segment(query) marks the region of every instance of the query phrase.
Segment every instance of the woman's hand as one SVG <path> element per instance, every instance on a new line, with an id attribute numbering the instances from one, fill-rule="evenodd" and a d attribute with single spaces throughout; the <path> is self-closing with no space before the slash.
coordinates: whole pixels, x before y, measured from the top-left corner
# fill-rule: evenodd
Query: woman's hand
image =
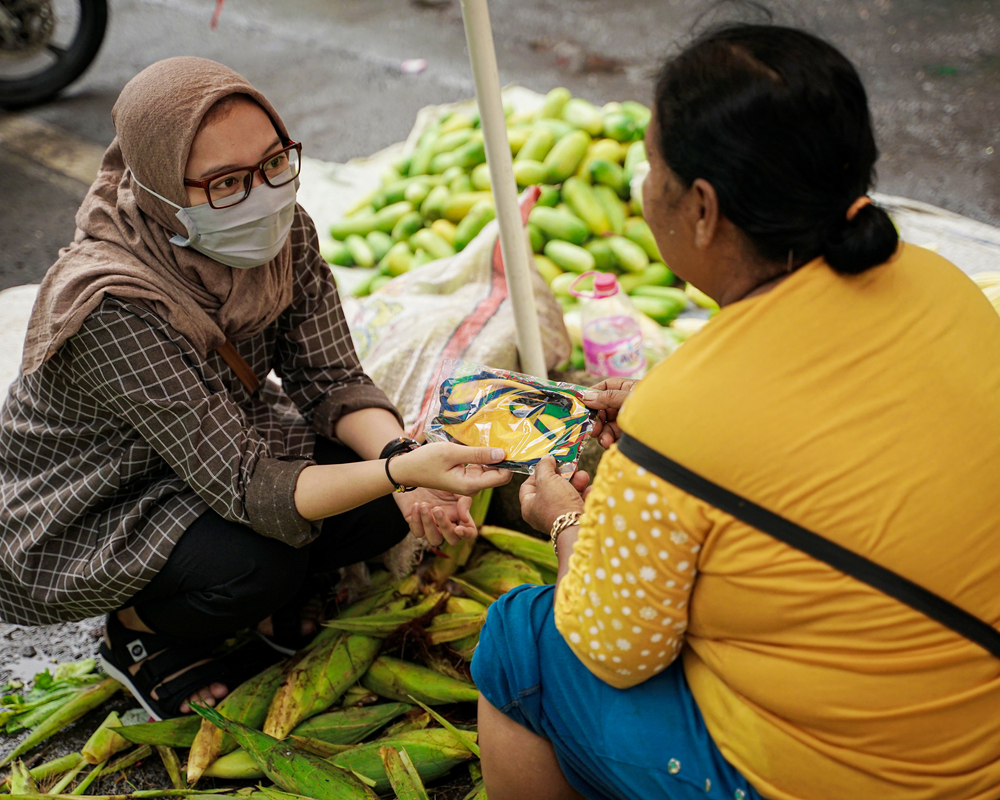
<path id="1" fill-rule="evenodd" d="M 463 539 L 476 536 L 477 530 L 470 513 L 471 496 L 481 489 L 506 484 L 511 478 L 510 470 L 484 469 L 483 465 L 499 462 L 505 458 L 504 451 L 498 448 L 472 448 L 450 443 L 432 443 L 391 459 L 389 473 L 401 485 L 423 487 L 413 492 L 393 495 L 402 513 L 409 523 L 411 536 L 425 539 L 433 546 L 446 541 L 452 545 Z"/>
<path id="2" fill-rule="evenodd" d="M 478 531 L 470 513 L 472 498 L 438 490 L 421 488 L 413 492 L 405 493 L 397 493 L 393 495 L 404 517 L 409 522 L 410 534 L 417 538 L 425 539 L 432 545 L 436 546 L 445 541 L 453 545 L 464 539 L 476 537 Z"/>
<path id="3" fill-rule="evenodd" d="M 578 470 L 569 481 L 557 472 L 555 458 L 547 457 L 538 463 L 533 474 L 525 481 L 519 492 L 523 519 L 536 530 L 548 534 L 556 518 L 565 513 L 573 511 L 582 511 L 584 506 L 584 493 L 591 478 L 585 471 Z"/>
<path id="4" fill-rule="evenodd" d="M 511 472 L 505 469 L 487 469 L 482 466 L 504 461 L 505 453 L 501 448 L 477 447 L 468 447 L 458 444 L 441 442 L 426 444 L 410 452 L 392 458 L 388 469 L 395 482 L 406 487 L 417 486 L 465 496 L 472 496 L 482 489 L 500 486 L 510 482 Z"/>
<path id="5" fill-rule="evenodd" d="M 586 406 L 599 411 L 597 419 L 591 433 L 592 437 L 598 439 L 601 446 L 607 449 L 621 437 L 621 431 L 617 424 L 618 412 L 638 381 L 620 378 L 609 378 L 597 384 L 583 394 L 583 400 Z"/>

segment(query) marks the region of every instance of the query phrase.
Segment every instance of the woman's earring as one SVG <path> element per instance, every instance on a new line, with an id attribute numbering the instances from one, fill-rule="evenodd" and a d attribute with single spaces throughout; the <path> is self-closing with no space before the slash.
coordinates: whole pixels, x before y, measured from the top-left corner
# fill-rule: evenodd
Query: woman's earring
<path id="1" fill-rule="evenodd" d="M 788 258 L 786 271 L 790 274 L 793 270 L 793 251 L 791 248 L 788 252 Z"/>

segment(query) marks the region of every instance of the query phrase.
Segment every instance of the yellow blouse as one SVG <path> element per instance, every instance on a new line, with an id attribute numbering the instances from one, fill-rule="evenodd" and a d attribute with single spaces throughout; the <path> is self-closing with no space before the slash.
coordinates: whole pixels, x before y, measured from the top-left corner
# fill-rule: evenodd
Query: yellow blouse
<path id="1" fill-rule="evenodd" d="M 764 796 L 778 800 L 906 797 L 911 800 L 996 800 L 1000 795 L 1000 660 L 927 617 L 662 482 L 612 449 L 601 462 L 567 574 L 557 590 L 556 623 L 572 648 L 597 676 L 616 687 L 633 686 L 681 657 L 692 692 L 722 753 Z M 639 385 L 619 416 L 623 430 L 699 474 L 936 592 L 995 626 L 1000 622 L 1000 318 L 972 282 L 947 260 L 905 244 L 892 262 L 855 277 L 839 276 L 819 260 L 804 266 L 768 293 L 730 305 Z"/>

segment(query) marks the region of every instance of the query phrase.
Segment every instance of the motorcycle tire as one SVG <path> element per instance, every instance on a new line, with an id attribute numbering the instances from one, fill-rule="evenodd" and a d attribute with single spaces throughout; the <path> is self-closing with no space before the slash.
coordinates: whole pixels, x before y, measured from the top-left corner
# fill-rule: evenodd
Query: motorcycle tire
<path id="1" fill-rule="evenodd" d="M 106 31 L 108 13 L 107 0 L 78 0 L 80 20 L 72 40 L 60 53 L 52 65 L 41 71 L 28 77 L 10 80 L 0 79 L 0 107 L 13 110 L 39 104 L 52 98 L 81 75 L 86 70 L 98 53 Z"/>

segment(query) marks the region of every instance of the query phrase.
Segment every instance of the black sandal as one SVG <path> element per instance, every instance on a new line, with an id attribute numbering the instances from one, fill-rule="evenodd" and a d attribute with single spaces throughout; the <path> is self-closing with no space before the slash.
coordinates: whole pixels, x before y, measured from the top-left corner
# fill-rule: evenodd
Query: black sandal
<path id="1" fill-rule="evenodd" d="M 232 691 L 242 680 L 228 666 L 225 659 L 214 659 L 196 667 L 191 665 L 208 657 L 219 644 L 219 639 L 200 642 L 127 629 L 119 620 L 116 612 L 107 615 L 106 632 L 110 647 L 104 641 L 99 647 L 99 658 L 102 668 L 108 675 L 127 687 L 138 702 L 156 721 L 180 715 L 179 707 L 196 691 L 216 682 L 223 683 Z M 146 659 L 135 674 L 130 673 L 128 667 Z M 183 673 L 168 682 L 164 678 L 185 669 Z M 151 696 L 155 689 L 159 698 Z"/>
<path id="2" fill-rule="evenodd" d="M 268 636 L 255 629 L 256 634 L 268 647 L 286 656 L 293 656 L 312 641 L 322 628 L 320 620 L 314 619 L 315 630 L 308 634 L 301 634 L 304 610 L 316 601 L 316 597 L 311 598 L 307 595 L 300 595 L 272 613 L 271 620 L 273 633 Z"/>

